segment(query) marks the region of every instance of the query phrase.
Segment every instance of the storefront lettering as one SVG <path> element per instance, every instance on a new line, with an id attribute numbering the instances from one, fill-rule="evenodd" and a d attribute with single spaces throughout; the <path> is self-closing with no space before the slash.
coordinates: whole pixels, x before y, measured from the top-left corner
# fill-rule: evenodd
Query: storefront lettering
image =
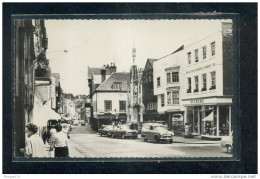
<path id="1" fill-rule="evenodd" d="M 194 100 L 190 100 L 191 104 L 193 104 L 204 103 L 204 99 L 192 99 Z"/>
<path id="2" fill-rule="evenodd" d="M 187 74 L 195 72 L 209 68 L 212 66 L 215 66 L 215 63 L 202 67 L 192 70 L 188 71 L 186 71 L 186 75 Z"/>

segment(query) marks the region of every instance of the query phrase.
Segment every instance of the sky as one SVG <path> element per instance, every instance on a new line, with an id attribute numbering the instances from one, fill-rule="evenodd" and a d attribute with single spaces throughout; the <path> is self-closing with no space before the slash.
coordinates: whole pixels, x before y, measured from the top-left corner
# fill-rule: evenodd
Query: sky
<path id="1" fill-rule="evenodd" d="M 144 68 L 148 58 L 159 58 L 171 53 L 181 46 L 190 39 L 215 30 L 225 20 L 45 20 L 46 29 L 48 37 L 48 48 L 46 52 L 47 57 L 50 61 L 50 65 L 52 73 L 60 73 L 60 80 L 62 89 L 65 93 L 82 94 L 89 95 L 87 76 L 87 67 L 101 67 L 106 64 L 110 64 L 111 62 L 115 62 L 118 72 L 129 72 L 130 68 L 133 63 L 132 54 L 132 48 L 136 47 L 136 57 L 135 64 L 140 68 Z M 64 52 L 65 48 L 68 52 Z"/>

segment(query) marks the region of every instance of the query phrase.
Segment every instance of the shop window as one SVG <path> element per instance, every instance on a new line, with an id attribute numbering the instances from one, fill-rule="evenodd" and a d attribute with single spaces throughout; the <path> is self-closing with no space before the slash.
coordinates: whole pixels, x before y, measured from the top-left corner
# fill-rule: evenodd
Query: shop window
<path id="1" fill-rule="evenodd" d="M 215 42 L 212 42 L 211 45 L 211 55 L 214 56 L 215 56 Z"/>
<path id="2" fill-rule="evenodd" d="M 199 91 L 198 82 L 198 76 L 196 76 L 194 77 L 195 87 L 194 92 L 198 92 Z"/>
<path id="3" fill-rule="evenodd" d="M 119 101 L 119 105 L 120 109 L 119 107 L 120 111 L 126 111 L 126 101 Z"/>
<path id="4" fill-rule="evenodd" d="M 151 110 L 155 109 L 153 107 L 153 102 L 149 102 L 150 106 L 150 110 Z"/>
<path id="5" fill-rule="evenodd" d="M 188 64 L 191 64 L 191 52 L 189 52 L 187 53 L 188 59 Z"/>
<path id="6" fill-rule="evenodd" d="M 161 97 L 161 106 L 163 107 L 165 104 L 164 94 L 162 94 Z"/>
<path id="7" fill-rule="evenodd" d="M 171 78 L 170 75 L 172 74 L 168 73 L 167 74 L 167 83 L 170 83 L 171 82 Z"/>
<path id="8" fill-rule="evenodd" d="M 202 47 L 203 55 L 203 59 L 206 59 L 206 55 L 207 51 L 206 46 L 204 46 Z"/>
<path id="9" fill-rule="evenodd" d="M 214 71 L 212 72 L 211 73 L 211 85 L 210 90 L 216 89 L 216 72 Z"/>
<path id="10" fill-rule="evenodd" d="M 172 91 L 172 103 L 175 104 L 179 104 L 179 91 Z"/>
<path id="11" fill-rule="evenodd" d="M 191 78 L 186 79 L 188 80 L 188 86 L 187 93 L 191 93 Z"/>
<path id="12" fill-rule="evenodd" d="M 198 50 L 197 48 L 194 52 L 195 52 L 194 56 L 195 54 L 195 62 L 198 62 L 199 60 L 198 54 Z"/>
<path id="13" fill-rule="evenodd" d="M 105 111 L 107 112 L 112 110 L 112 101 L 110 100 L 105 100 Z"/>
<path id="14" fill-rule="evenodd" d="M 172 72 L 172 82 L 179 82 L 179 72 Z"/>
<path id="15" fill-rule="evenodd" d="M 160 77 L 158 77 L 157 80 L 157 87 L 160 87 Z"/>
<path id="16" fill-rule="evenodd" d="M 150 107 L 148 102 L 147 105 L 147 110 L 150 110 Z"/>
<path id="17" fill-rule="evenodd" d="M 206 74 L 202 74 L 202 81 L 203 79 L 202 83 L 202 87 L 201 91 L 206 91 L 207 89 L 207 79 Z"/>
<path id="18" fill-rule="evenodd" d="M 167 104 L 170 105 L 171 105 L 171 92 L 167 92 Z"/>

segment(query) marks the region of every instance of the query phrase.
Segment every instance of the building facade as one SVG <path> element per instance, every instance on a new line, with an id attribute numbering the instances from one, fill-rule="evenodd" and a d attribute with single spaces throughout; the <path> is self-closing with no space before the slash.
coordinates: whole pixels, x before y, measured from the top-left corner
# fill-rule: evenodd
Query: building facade
<path id="1" fill-rule="evenodd" d="M 157 111 L 157 97 L 158 96 L 154 95 L 154 88 L 153 83 L 154 85 L 153 76 L 153 65 L 156 60 L 157 62 L 157 59 L 147 59 L 147 61 L 145 67 L 143 71 L 142 80 L 142 86 L 143 100 L 143 104 L 145 108 L 143 116 L 144 122 L 158 121 L 162 120 L 160 116 Z"/>
<path id="2" fill-rule="evenodd" d="M 184 75 L 185 87 L 182 102 L 185 108 L 186 114 L 185 121 L 190 124 L 192 132 L 199 135 L 206 135 L 219 136 L 228 135 L 231 133 L 232 109 L 232 52 L 232 23 L 223 23 L 223 21 L 215 31 L 204 36 L 198 40 L 189 42 L 185 46 L 184 52 L 185 70 Z"/>
<path id="3" fill-rule="evenodd" d="M 35 63 L 40 53 L 45 53 L 48 47 L 48 42 L 44 20 L 20 20 L 16 19 L 18 20 L 14 20 L 14 33 L 13 35 L 15 40 L 13 49 L 14 53 L 15 68 L 14 75 L 14 91 L 15 111 L 14 109 L 15 126 L 14 133 L 15 131 L 14 140 L 15 148 L 14 153 L 16 157 L 23 156 L 23 153 L 20 152 L 20 148 L 24 148 L 25 144 L 25 126 L 27 123 L 32 121 L 32 113 L 34 105 L 34 99 L 35 83 L 34 85 L 35 77 Z"/>
<path id="4" fill-rule="evenodd" d="M 94 92 L 92 96 L 93 106 L 93 115 L 92 128 L 96 130 L 102 125 L 105 124 L 122 123 L 126 123 L 127 119 L 127 93 L 129 82 L 129 73 L 119 72 L 115 72 L 100 85 Z"/>
<path id="5" fill-rule="evenodd" d="M 184 69 L 182 64 L 183 62 L 183 45 L 175 51 L 173 53 L 161 58 L 154 62 L 154 77 L 153 82 L 154 94 L 157 98 L 157 111 L 160 116 L 160 120 L 165 122 L 168 126 L 170 130 L 174 130 L 176 132 L 182 132 L 184 124 L 184 112 L 185 110 L 182 104 L 182 100 L 183 96 L 182 92 L 183 90 L 183 77 Z"/>

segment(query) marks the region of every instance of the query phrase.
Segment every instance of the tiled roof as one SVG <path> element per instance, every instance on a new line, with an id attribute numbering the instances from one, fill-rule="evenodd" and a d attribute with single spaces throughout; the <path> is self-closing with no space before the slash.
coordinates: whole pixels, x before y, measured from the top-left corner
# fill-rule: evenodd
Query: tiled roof
<path id="1" fill-rule="evenodd" d="M 116 73 L 112 73 L 112 75 L 103 82 L 96 90 L 97 91 L 126 91 L 128 88 L 128 86 L 130 82 L 130 73 L 128 72 L 114 72 Z M 122 87 L 121 90 L 117 89 L 113 89 L 112 86 L 115 83 L 113 82 L 117 82 L 122 83 Z"/>
<path id="2" fill-rule="evenodd" d="M 92 79 L 92 75 L 94 74 L 95 75 L 101 75 L 101 71 L 104 70 L 105 70 L 107 75 L 110 75 L 111 73 L 111 71 L 102 67 L 88 67 L 88 79 Z"/>

